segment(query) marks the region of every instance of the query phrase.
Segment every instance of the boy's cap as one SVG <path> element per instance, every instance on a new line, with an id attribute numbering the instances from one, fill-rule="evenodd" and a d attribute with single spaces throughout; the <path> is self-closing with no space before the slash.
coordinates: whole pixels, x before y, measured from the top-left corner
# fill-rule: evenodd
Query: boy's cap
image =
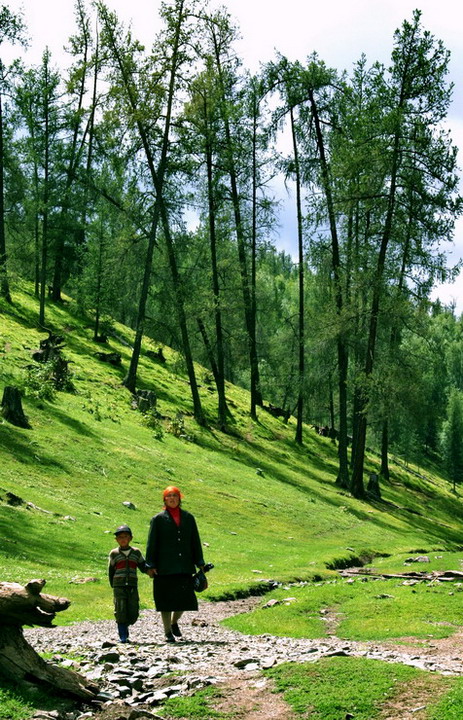
<path id="1" fill-rule="evenodd" d="M 132 537 L 132 532 L 129 526 L 127 525 L 121 525 L 115 530 L 114 535 L 116 535 L 116 536 L 121 533 L 127 533 L 131 535 Z"/>

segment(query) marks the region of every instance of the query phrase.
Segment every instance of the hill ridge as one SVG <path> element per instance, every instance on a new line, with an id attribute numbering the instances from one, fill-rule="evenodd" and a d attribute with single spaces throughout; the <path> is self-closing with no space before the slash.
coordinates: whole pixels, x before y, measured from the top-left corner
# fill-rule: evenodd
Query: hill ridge
<path id="1" fill-rule="evenodd" d="M 456 547 L 459 543 L 463 506 L 445 481 L 428 468 L 420 477 L 392 462 L 391 482 L 381 484 L 384 502 L 356 500 L 336 486 L 336 446 L 306 426 L 302 448 L 294 442 L 294 424 L 260 411 L 258 423 L 249 419 L 247 391 L 227 383 L 227 395 L 233 414 L 232 433 L 223 434 L 214 426 L 216 393 L 207 380 L 209 372 L 199 366 L 200 392 L 209 426 L 202 429 L 193 422 L 188 387 L 177 352 L 148 338 L 140 361 L 139 386 L 155 390 L 160 418 L 151 420 L 131 407 L 131 394 L 120 384 L 129 356 L 131 331 L 118 323 L 107 349 L 121 353 L 122 367 L 114 367 L 98 361 L 93 354 L 102 347 L 93 341 L 89 319 L 80 315 L 74 302 L 47 306 L 47 325 L 65 337 L 64 354 L 72 369 L 75 393 L 59 392 L 53 399 L 39 398 L 28 384 L 27 369 L 41 336 L 35 325 L 37 303 L 27 286 L 13 294 L 14 307 L 2 306 L 0 392 L 6 384 L 18 385 L 24 392 L 23 406 L 33 428 L 24 431 L 5 422 L 0 424 L 0 457 L 2 464 L 0 519 L 5 539 L 0 550 L 0 563 L 3 579 L 22 582 L 40 574 L 47 579 L 51 593 L 60 595 L 74 576 L 95 576 L 100 580 L 93 588 L 73 586 L 72 619 L 111 616 L 110 599 L 105 584 L 106 558 L 111 546 L 114 527 L 126 521 L 133 528 L 135 544 L 144 547 L 149 518 L 160 509 L 162 487 L 175 481 L 185 494 L 185 503 L 196 515 L 209 560 L 217 566 L 209 596 L 230 596 L 257 584 L 261 578 L 273 577 L 281 581 L 330 575 L 327 566 L 351 555 L 410 552 L 415 548 Z M 152 361 L 145 353 L 162 345 L 167 363 Z M 13 507 L 5 501 L 7 491 L 15 494 L 26 502 Z M 173 424 L 181 412 L 184 432 L 178 433 Z M 369 457 L 368 471 L 377 471 L 376 457 Z M 144 591 L 143 602 L 149 607 L 149 594 Z M 122 503 L 131 502 L 136 509 L 129 510 Z"/>

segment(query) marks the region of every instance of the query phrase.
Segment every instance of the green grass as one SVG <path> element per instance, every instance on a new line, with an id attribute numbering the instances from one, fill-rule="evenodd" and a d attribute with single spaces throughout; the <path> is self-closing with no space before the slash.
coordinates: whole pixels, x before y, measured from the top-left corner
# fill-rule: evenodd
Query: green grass
<path id="1" fill-rule="evenodd" d="M 408 696 L 410 684 L 417 685 L 424 680 L 428 680 L 433 687 L 434 696 L 446 693 L 455 680 L 433 676 L 411 667 L 360 658 L 333 657 L 320 660 L 316 663 L 285 663 L 265 672 L 274 680 L 277 691 L 281 692 L 294 711 L 304 717 L 310 716 L 311 720 L 338 720 L 347 716 L 360 720 L 372 720 L 381 716 L 382 709 L 392 701 L 400 703 L 401 696 Z M 462 682 L 458 682 L 450 695 L 442 699 L 443 704 L 460 688 Z M 405 700 L 403 710 L 409 710 L 409 701 Z M 428 720 L 437 720 L 438 715 L 430 715 Z M 454 717 L 441 714 L 440 719 Z M 455 707 L 454 700 L 450 699 L 451 706 Z M 400 717 L 400 709 L 395 716 Z"/>
<path id="2" fill-rule="evenodd" d="M 427 719 L 425 720 L 461 720 L 463 712 L 463 678 L 452 679 L 452 689 L 447 693 L 430 708 Z"/>
<path id="3" fill-rule="evenodd" d="M 48 693 L 35 688 L 31 685 L 26 688 L 20 688 L 2 679 L 0 682 L 0 720 L 28 720 L 35 715 L 37 710 L 48 711 L 52 711 L 58 709 L 64 713 L 72 710 L 75 705 L 72 700 L 68 700 L 61 698 L 59 701 Z"/>
<path id="4" fill-rule="evenodd" d="M 242 614 L 225 620 L 224 624 L 245 633 L 256 634 L 269 633 L 282 636 L 317 638 L 327 635 L 326 611 L 331 611 L 337 620 L 335 631 L 337 636 L 346 640 L 369 641 L 379 641 L 411 636 L 419 639 L 442 638 L 452 634 L 461 626 L 462 585 L 429 583 L 406 586 L 395 580 L 362 582 L 358 580 L 352 584 L 340 579 L 334 582 L 308 585 L 302 588 L 279 589 L 264 598 L 262 605 L 273 599 L 279 600 L 281 604 L 266 608 L 259 608 L 248 614 Z"/>
<path id="5" fill-rule="evenodd" d="M 106 577 L 107 556 L 114 544 L 113 529 L 127 522 L 134 532 L 134 544 L 144 550 L 150 517 L 161 509 L 161 490 L 168 484 L 177 483 L 185 494 L 185 506 L 197 517 L 207 561 L 215 563 L 204 598 L 226 598 L 255 589 L 264 579 L 291 580 L 335 577 L 328 567 L 358 556 L 365 550 L 403 557 L 417 548 L 455 549 L 460 544 L 463 504 L 450 491 L 449 484 L 433 472 L 421 478 L 391 462 L 391 481 L 382 487 L 385 503 L 358 501 L 335 485 L 337 463 L 336 446 L 307 427 L 304 431 L 304 446 L 294 444 L 294 420 L 286 424 L 260 410 L 258 423 L 249 419 L 249 393 L 228 383 L 226 393 L 234 417 L 227 435 L 215 428 L 217 393 L 209 391 L 204 369 L 197 366 L 201 398 L 210 427 L 201 428 L 194 424 L 187 380 L 177 353 L 164 346 L 167 361 L 163 366 L 141 354 L 138 386 L 156 390 L 164 431 L 161 441 L 145 424 L 139 412 L 131 408 L 131 396 L 121 384 L 130 356 L 131 330 L 116 324 L 117 335 L 104 350 L 121 352 L 123 367 L 115 368 L 99 362 L 93 355 L 103 347 L 93 342 L 91 321 L 80 315 L 74 303 L 47 306 L 47 326 L 65 336 L 65 357 L 72 361 L 74 393 L 58 393 L 53 401 L 40 400 L 28 393 L 26 369 L 42 335 L 36 328 L 38 308 L 29 286 L 23 285 L 13 293 L 13 308 L 3 303 L 0 336 L 0 388 L 11 383 L 24 388 L 24 409 L 33 427 L 28 431 L 0 422 L 0 523 L 2 530 L 0 569 L 2 580 L 24 582 L 36 577 L 45 577 L 47 593 L 70 597 L 72 607 L 56 619 L 58 623 L 112 617 L 112 596 Z M 170 422 L 179 410 L 184 411 L 187 432 L 194 442 L 178 439 L 168 432 Z M 142 607 L 152 607 L 151 584 L 146 577 L 139 578 Z M 6 503 L 6 492 L 18 494 L 27 503 L 13 508 Z M 378 470 L 376 457 L 367 458 L 366 472 Z M 74 585 L 73 579 L 96 578 L 97 582 Z M 122 504 L 126 499 L 134 503 L 137 509 L 129 512 Z M 157 348 L 159 344 L 146 339 L 144 350 Z"/>
<path id="6" fill-rule="evenodd" d="M 213 710 L 213 699 L 219 695 L 219 691 L 214 687 L 208 687 L 199 691 L 190 697 L 177 697 L 169 698 L 163 706 L 156 712 L 166 718 L 187 718 L 190 720 L 218 720 L 230 717 L 224 713 Z"/>
<path id="7" fill-rule="evenodd" d="M 34 710 L 33 706 L 22 698 L 18 696 L 16 692 L 12 690 L 4 689 L 0 685 L 0 720 L 26 720 L 34 715 Z"/>

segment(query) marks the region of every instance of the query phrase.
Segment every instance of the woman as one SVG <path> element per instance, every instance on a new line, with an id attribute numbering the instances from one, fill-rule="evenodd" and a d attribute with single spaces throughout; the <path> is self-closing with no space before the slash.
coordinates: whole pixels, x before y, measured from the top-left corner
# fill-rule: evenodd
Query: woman
<path id="1" fill-rule="evenodd" d="M 199 609 L 193 587 L 192 576 L 197 566 L 203 570 L 204 562 L 199 534 L 194 516 L 180 507 L 182 495 L 178 487 L 170 486 L 163 491 L 164 510 L 151 519 L 146 552 L 146 563 L 148 575 L 153 578 L 153 591 L 156 610 L 160 611 L 167 642 L 175 642 L 175 637 L 182 637 L 178 622 L 184 611 Z"/>

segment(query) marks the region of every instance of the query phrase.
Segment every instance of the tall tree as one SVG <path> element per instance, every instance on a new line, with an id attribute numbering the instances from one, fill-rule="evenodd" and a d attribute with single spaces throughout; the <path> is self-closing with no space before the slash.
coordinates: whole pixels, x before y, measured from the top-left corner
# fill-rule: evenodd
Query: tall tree
<path id="1" fill-rule="evenodd" d="M 4 130 L 4 117 L 3 98 L 8 82 L 8 72 L 0 55 L 0 294 L 6 301 L 11 302 L 11 298 L 7 270 L 7 256 L 5 232 L 5 190 L 4 185 L 5 163 Z M 21 14 L 12 12 L 6 5 L 1 5 L 0 10 L 0 53 L 5 42 L 25 44 L 24 23 Z"/>
<path id="2" fill-rule="evenodd" d="M 364 368 L 364 386 L 358 414 L 358 432 L 352 479 L 353 494 L 363 496 L 363 474 L 367 426 L 367 411 L 369 399 L 368 385 L 373 374 L 381 306 L 387 284 L 388 258 L 403 235 L 400 231 L 403 224 L 400 210 L 412 178 L 421 177 L 419 223 L 423 266 L 431 253 L 437 238 L 435 233 L 429 233 L 427 226 L 433 221 L 441 225 L 442 218 L 449 233 L 459 209 L 454 197 L 456 185 L 456 153 L 447 135 L 438 128 L 447 113 L 451 90 L 445 83 L 449 56 L 442 44 L 420 26 L 420 11 L 415 11 L 412 22 L 405 22 L 396 34 L 389 82 L 384 77 L 384 84 L 379 83 L 378 98 L 384 108 L 383 136 L 386 140 L 384 158 L 384 200 L 379 201 L 375 209 L 380 212 L 381 222 L 369 313 L 369 326 Z M 410 158 L 414 157 L 412 177 L 409 173 Z M 413 141 L 419 136 L 419 144 Z"/>
<path id="3" fill-rule="evenodd" d="M 40 280 L 40 295 L 39 324 L 45 327 L 45 308 L 48 282 L 48 261 L 50 241 L 50 216 L 52 207 L 51 198 L 51 162 L 52 150 L 54 145 L 53 141 L 57 133 L 57 126 L 56 117 L 57 113 L 56 96 L 56 91 L 59 84 L 59 75 L 51 69 L 51 56 L 47 48 L 43 55 L 40 73 L 41 102 L 40 104 L 42 127 L 42 135 L 39 140 L 42 154 L 41 160 L 43 173 L 42 186 L 42 208 L 41 212 L 42 218 L 41 259 Z"/>
<path id="4" fill-rule="evenodd" d="M 68 235 L 75 235 L 79 237 L 78 218 L 74 217 L 73 222 L 70 222 L 71 198 L 73 188 L 77 185 L 77 167 L 81 162 L 84 151 L 84 141 L 94 117 L 95 89 L 89 108 L 84 108 L 87 80 L 91 67 L 91 61 L 92 39 L 90 31 L 90 19 L 86 12 L 83 0 L 76 0 L 75 12 L 78 30 L 77 34 L 70 38 L 70 49 L 73 55 L 78 57 L 76 64 L 71 70 L 67 85 L 69 99 L 68 106 L 65 111 L 65 121 L 70 135 L 69 140 L 63 143 L 64 186 L 61 191 L 61 209 L 54 251 L 54 262 L 51 295 L 52 299 L 56 302 L 61 300 L 66 245 L 77 244 L 69 242 Z M 89 118 L 86 128 L 84 122 L 86 114 Z M 96 59 L 94 65 L 96 74 L 98 63 Z"/>
<path id="5" fill-rule="evenodd" d="M 444 424 L 443 433 L 443 439 L 444 461 L 451 481 L 453 485 L 453 491 L 456 492 L 456 485 L 463 481 L 463 397 L 461 392 L 454 388 L 450 395 L 448 406 L 447 419 Z"/>
<path id="6" fill-rule="evenodd" d="M 270 88 L 277 86 L 284 105 L 274 112 L 274 125 L 281 125 L 285 118 L 289 116 L 289 125 L 291 138 L 292 152 L 290 159 L 285 162 L 286 176 L 294 179 L 296 195 L 296 216 L 298 259 L 298 359 L 297 390 L 297 401 L 296 406 L 297 418 L 295 438 L 296 442 L 301 445 L 303 441 L 304 400 L 305 366 L 305 289 L 304 284 L 305 262 L 303 225 L 304 221 L 303 202 L 303 174 L 300 143 L 303 133 L 299 117 L 303 100 L 300 90 L 300 67 L 298 62 L 291 66 L 286 58 L 280 57 L 278 63 L 267 65 L 266 78 Z"/>
<path id="7" fill-rule="evenodd" d="M 250 413 L 253 419 L 257 418 L 257 406 L 262 404 L 262 395 L 260 387 L 256 331 L 256 309 L 253 301 L 251 279 L 249 267 L 249 232 L 246 228 L 245 215 L 243 205 L 243 194 L 240 190 L 240 171 L 243 175 L 244 154 L 243 149 L 238 146 L 237 141 L 240 135 L 240 125 L 239 120 L 242 113 L 242 106 L 237 97 L 236 57 L 233 55 L 232 46 L 237 37 L 236 29 L 232 24 L 229 16 L 224 10 L 204 16 L 206 31 L 206 47 L 202 52 L 213 58 L 220 97 L 220 112 L 223 125 L 223 135 L 224 161 L 229 180 L 231 200 L 238 254 L 247 338 L 249 347 L 251 408 Z M 240 156 L 243 164 L 237 163 Z"/>
<path id="8" fill-rule="evenodd" d="M 188 62 L 187 52 L 190 14 L 185 0 L 174 0 L 172 6 L 163 5 L 162 15 L 166 24 L 166 29 L 157 46 L 158 58 L 150 57 L 140 68 L 139 45 L 133 42 L 130 36 L 122 37 L 115 15 L 110 13 L 103 3 L 98 3 L 99 14 L 104 28 L 103 40 L 112 58 L 123 93 L 124 111 L 131 126 L 135 128 L 144 153 L 148 174 L 155 196 L 150 227 L 134 344 L 130 365 L 124 384 L 134 393 L 137 370 L 144 328 L 146 309 L 154 252 L 157 242 L 158 224 L 162 226 L 175 294 L 176 308 L 182 339 L 182 345 L 190 383 L 195 418 L 200 425 L 205 423 L 198 390 L 190 344 L 181 285 L 169 215 L 166 191 L 174 105 L 178 88 L 180 68 Z M 161 83 L 164 77 L 168 80 L 165 86 Z"/>
<path id="9" fill-rule="evenodd" d="M 228 410 L 225 394 L 225 365 L 223 319 L 218 256 L 219 235 L 217 225 L 218 208 L 223 199 L 219 189 L 221 174 L 217 169 L 217 141 L 218 103 L 216 79 L 210 63 L 208 67 L 193 82 L 190 87 L 190 101 L 186 108 L 186 120 L 193 130 L 189 135 L 188 149 L 191 156 L 196 145 L 200 166 L 204 163 L 206 172 L 207 219 L 210 253 L 211 283 L 212 288 L 215 328 L 215 354 L 212 347 L 202 318 L 198 316 L 198 325 L 206 347 L 218 394 L 218 420 L 222 431 L 226 429 Z"/>

